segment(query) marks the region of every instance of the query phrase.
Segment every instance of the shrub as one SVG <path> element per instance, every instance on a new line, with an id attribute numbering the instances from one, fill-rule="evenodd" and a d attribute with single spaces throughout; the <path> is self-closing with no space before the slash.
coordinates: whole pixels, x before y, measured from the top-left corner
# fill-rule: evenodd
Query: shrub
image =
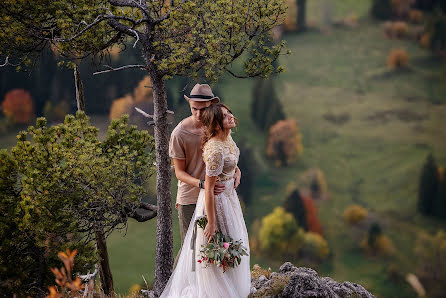
<path id="1" fill-rule="evenodd" d="M 393 39 L 406 37 L 408 35 L 409 29 L 408 24 L 404 22 L 399 21 L 397 22 L 392 22 L 388 21 L 383 24 L 384 31 L 387 37 Z"/>
<path id="2" fill-rule="evenodd" d="M 426 49 L 430 49 L 430 34 L 428 33 L 423 33 L 419 41 L 421 46 L 422 47 Z"/>
<path id="3" fill-rule="evenodd" d="M 348 207 L 344 211 L 343 215 L 343 219 L 350 225 L 357 224 L 363 220 L 367 217 L 368 213 L 366 209 L 358 205 L 352 205 Z"/>
<path id="4" fill-rule="evenodd" d="M 4 99 L 2 103 L 2 109 L 5 116 L 9 118 L 15 123 L 19 123 L 26 124 L 30 123 L 35 116 L 34 111 L 34 106 L 32 98 L 29 92 L 23 89 L 13 89 L 6 94 Z"/>
<path id="5" fill-rule="evenodd" d="M 401 49 L 393 49 L 390 53 L 387 58 L 387 66 L 391 69 L 397 69 L 405 67 L 407 67 L 409 59 L 408 55 L 405 50 Z"/>
<path id="6" fill-rule="evenodd" d="M 416 271 L 422 283 L 426 287 L 428 297 L 437 298 L 444 297 L 444 285 L 446 282 L 446 234 L 444 230 L 440 230 L 434 235 L 423 233 L 419 235 L 415 245 L 416 265 Z"/>
<path id="7" fill-rule="evenodd" d="M 292 120 L 280 120 L 270 128 L 269 133 L 267 149 L 267 156 L 268 156 L 276 160 L 276 161 L 279 166 L 288 164 L 301 156 L 303 149 L 301 141 L 302 136 L 297 125 L 296 121 Z"/>
<path id="8" fill-rule="evenodd" d="M 284 208 L 280 207 L 276 207 L 273 212 L 263 218 L 259 234 L 260 247 L 262 251 L 274 256 L 295 256 L 297 255 L 302 244 L 304 231 L 298 227 L 294 218 L 290 213 L 285 212 Z"/>
<path id="9" fill-rule="evenodd" d="M 302 257 L 318 261 L 320 261 L 324 259 L 328 256 L 329 252 L 329 248 L 327 243 L 325 239 L 319 234 L 311 232 L 306 232 L 303 238 L 303 244 L 301 248 L 300 253 Z"/>
<path id="10" fill-rule="evenodd" d="M 415 24 L 419 24 L 422 23 L 423 19 L 423 12 L 421 10 L 411 9 L 409 12 L 408 17 L 410 22 Z"/>
<path id="11" fill-rule="evenodd" d="M 395 248 L 391 240 L 387 236 L 383 235 L 380 225 L 377 223 L 375 223 L 370 226 L 367 238 L 366 238 L 361 242 L 361 246 L 366 253 L 374 255 L 380 255 L 387 256 L 395 254 Z"/>

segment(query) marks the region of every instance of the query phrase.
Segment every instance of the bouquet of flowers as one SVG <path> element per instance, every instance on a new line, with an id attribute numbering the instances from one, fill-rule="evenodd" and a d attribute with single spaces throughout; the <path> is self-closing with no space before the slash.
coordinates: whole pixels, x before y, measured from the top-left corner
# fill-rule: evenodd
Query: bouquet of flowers
<path id="1" fill-rule="evenodd" d="M 209 264 L 213 264 L 217 266 L 222 267 L 224 273 L 228 267 L 233 268 L 240 264 L 241 260 L 241 256 L 248 256 L 247 249 L 243 244 L 241 240 L 235 241 L 229 236 L 225 235 L 221 232 L 217 231 L 207 245 L 202 245 L 200 252 L 200 259 L 196 262 L 203 264 L 203 262 L 206 266 L 206 268 Z M 206 215 L 201 217 L 197 218 L 196 223 L 198 226 L 204 230 L 208 222 Z"/>

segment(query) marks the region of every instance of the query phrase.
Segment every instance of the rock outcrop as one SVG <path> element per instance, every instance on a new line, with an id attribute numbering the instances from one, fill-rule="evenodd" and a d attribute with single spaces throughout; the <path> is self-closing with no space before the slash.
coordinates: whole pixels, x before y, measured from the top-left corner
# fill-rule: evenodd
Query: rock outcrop
<path id="1" fill-rule="evenodd" d="M 362 286 L 354 283 L 348 282 L 339 283 L 328 277 L 319 277 L 316 271 L 312 269 L 303 267 L 297 268 L 291 262 L 286 262 L 280 268 L 279 272 L 273 272 L 267 278 L 264 274 L 252 279 L 251 288 L 251 293 L 249 298 L 262 297 L 293 298 L 293 297 L 300 298 L 376 298 L 370 293 Z"/>

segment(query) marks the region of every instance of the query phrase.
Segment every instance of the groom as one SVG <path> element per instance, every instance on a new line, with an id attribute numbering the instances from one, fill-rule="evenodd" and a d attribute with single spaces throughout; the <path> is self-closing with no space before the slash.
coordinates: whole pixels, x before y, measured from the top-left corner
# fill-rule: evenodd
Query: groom
<path id="1" fill-rule="evenodd" d="M 169 155 L 173 160 L 175 170 L 175 174 L 178 180 L 178 188 L 176 202 L 176 209 L 178 210 L 181 238 L 183 244 L 184 239 L 195 209 L 200 189 L 204 189 L 205 169 L 205 165 L 202 158 L 201 139 L 204 133 L 201 117 L 203 110 L 209 106 L 220 101 L 218 97 L 214 95 L 209 85 L 205 84 L 196 84 L 191 91 L 189 96 L 183 95 L 189 104 L 192 115 L 182 120 L 175 128 L 172 132 L 169 145 Z M 240 184 L 241 173 L 237 166 L 234 176 L 234 186 L 236 187 Z M 224 191 L 224 186 L 216 184 L 215 189 L 216 195 Z"/>

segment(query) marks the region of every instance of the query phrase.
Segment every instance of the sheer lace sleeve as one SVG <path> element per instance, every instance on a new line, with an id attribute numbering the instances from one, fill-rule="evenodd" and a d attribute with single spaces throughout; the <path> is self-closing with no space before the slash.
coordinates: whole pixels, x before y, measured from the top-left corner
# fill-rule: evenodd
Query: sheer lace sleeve
<path id="1" fill-rule="evenodd" d="M 205 163 L 206 167 L 206 175 L 211 176 L 217 176 L 221 174 L 223 170 L 224 160 L 223 148 L 222 148 L 221 144 L 214 142 L 210 141 L 204 146 L 203 155 L 203 159 Z"/>

